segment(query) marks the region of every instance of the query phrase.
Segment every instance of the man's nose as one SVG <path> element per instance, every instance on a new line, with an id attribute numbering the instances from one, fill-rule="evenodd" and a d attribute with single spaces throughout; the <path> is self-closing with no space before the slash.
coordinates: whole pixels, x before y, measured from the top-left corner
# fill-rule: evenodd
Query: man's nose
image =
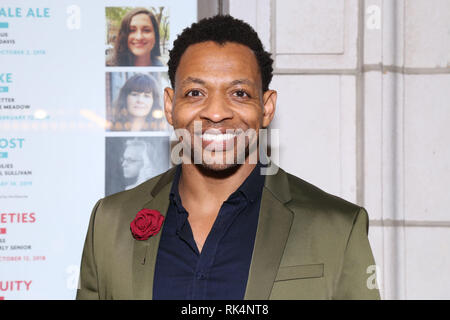
<path id="1" fill-rule="evenodd" d="M 233 117 L 233 112 L 225 96 L 218 93 L 214 94 L 211 94 L 208 98 L 204 107 L 199 114 L 202 119 L 208 120 L 212 122 L 218 123 L 225 120 L 232 119 Z"/>

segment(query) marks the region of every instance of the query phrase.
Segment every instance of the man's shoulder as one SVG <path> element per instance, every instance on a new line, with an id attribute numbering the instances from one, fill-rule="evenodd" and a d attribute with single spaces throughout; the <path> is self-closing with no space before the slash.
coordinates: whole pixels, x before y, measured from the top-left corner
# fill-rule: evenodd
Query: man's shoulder
<path id="1" fill-rule="evenodd" d="M 333 217 L 342 218 L 348 221 L 353 221 L 358 213 L 365 210 L 361 206 L 346 200 L 340 197 L 327 192 L 317 186 L 298 177 L 290 173 L 284 172 L 287 178 L 291 199 L 286 205 L 290 208 L 293 213 L 305 214 L 318 216 L 323 216 L 329 219 Z"/>
<path id="2" fill-rule="evenodd" d="M 292 239 L 297 239 L 305 234 L 321 243 L 329 241 L 334 242 L 334 245 L 340 244 L 343 249 L 357 221 L 365 228 L 365 232 L 368 232 L 369 223 L 368 214 L 364 208 L 340 197 L 327 192 L 316 186 L 292 174 L 286 173 L 286 178 L 290 193 L 290 200 L 284 204 L 293 213 L 293 221 L 291 229 L 292 235 Z M 325 234 L 328 241 L 323 239 Z"/>
<path id="3" fill-rule="evenodd" d="M 327 192 L 323 190 L 319 187 L 292 174 L 286 172 L 288 179 L 290 189 L 292 198 L 294 201 L 298 201 L 304 203 L 305 205 L 322 206 L 330 206 L 336 208 L 341 208 L 344 210 L 355 210 L 360 208 L 359 206 L 340 197 Z"/>

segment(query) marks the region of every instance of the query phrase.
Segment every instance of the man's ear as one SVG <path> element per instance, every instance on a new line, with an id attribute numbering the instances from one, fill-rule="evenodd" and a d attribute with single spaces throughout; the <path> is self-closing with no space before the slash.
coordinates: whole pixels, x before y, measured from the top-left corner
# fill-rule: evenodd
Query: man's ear
<path id="1" fill-rule="evenodd" d="M 268 90 L 263 93 L 263 115 L 262 126 L 263 128 L 267 128 L 271 122 L 274 116 L 276 108 L 277 92 L 278 91 L 272 90 Z"/>
<path id="2" fill-rule="evenodd" d="M 173 126 L 172 112 L 173 108 L 174 98 L 174 91 L 172 88 L 166 87 L 164 90 L 164 110 L 166 118 L 169 124 Z"/>

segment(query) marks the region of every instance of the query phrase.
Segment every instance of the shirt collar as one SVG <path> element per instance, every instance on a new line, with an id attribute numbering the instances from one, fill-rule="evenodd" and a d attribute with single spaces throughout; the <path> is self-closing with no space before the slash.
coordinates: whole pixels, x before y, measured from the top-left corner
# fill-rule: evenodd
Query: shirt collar
<path id="1" fill-rule="evenodd" d="M 252 203 L 258 199 L 261 194 L 263 186 L 264 186 L 265 176 L 261 174 L 261 168 L 265 165 L 262 165 L 259 161 L 255 167 L 249 175 L 237 190 L 230 195 L 230 199 L 242 193 L 246 199 Z M 182 169 L 181 163 L 176 169 L 174 178 L 170 193 L 170 199 L 175 202 L 179 209 L 182 208 L 180 195 L 178 187 Z"/>
<path id="2" fill-rule="evenodd" d="M 261 194 L 262 190 L 264 184 L 265 176 L 261 174 L 261 169 L 262 165 L 259 161 L 250 174 L 236 191 L 237 192 L 241 192 L 246 198 L 248 201 L 252 202 L 256 201 Z"/>

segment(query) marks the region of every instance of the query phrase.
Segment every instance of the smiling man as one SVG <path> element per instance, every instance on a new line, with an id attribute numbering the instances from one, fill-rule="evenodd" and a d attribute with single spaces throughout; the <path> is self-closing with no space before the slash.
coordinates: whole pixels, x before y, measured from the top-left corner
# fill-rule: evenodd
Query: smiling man
<path id="1" fill-rule="evenodd" d="M 172 88 L 165 88 L 165 116 L 176 131 L 183 147 L 182 164 L 130 190 L 104 198 L 97 203 L 92 213 L 83 254 L 77 299 L 379 299 L 379 292 L 373 282 L 374 261 L 368 240 L 368 216 L 364 209 L 325 192 L 298 178 L 279 169 L 275 175 L 263 175 L 264 165 L 258 159 L 258 133 L 270 124 L 275 112 L 277 92 L 269 89 L 272 73 L 272 60 L 269 53 L 265 52 L 257 35 L 248 24 L 228 16 L 216 16 L 194 24 L 179 35 L 170 53 L 169 72 Z"/>

